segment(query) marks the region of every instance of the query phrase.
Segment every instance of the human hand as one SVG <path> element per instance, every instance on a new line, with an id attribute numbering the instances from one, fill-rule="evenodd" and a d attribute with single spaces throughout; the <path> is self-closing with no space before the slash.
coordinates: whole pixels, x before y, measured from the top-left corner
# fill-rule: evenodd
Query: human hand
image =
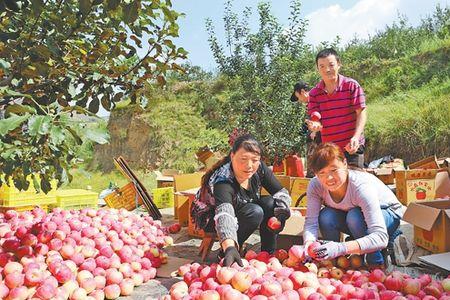
<path id="1" fill-rule="evenodd" d="M 336 258 L 336 257 L 344 255 L 348 252 L 344 243 L 330 241 L 318 247 L 313 250 L 315 252 L 316 256 L 315 258 L 318 260 L 323 260 Z"/>
<path id="2" fill-rule="evenodd" d="M 305 121 L 307 125 L 309 130 L 313 132 L 317 132 L 322 130 L 322 125 L 321 123 L 317 121 L 305 120 Z"/>
<path id="3" fill-rule="evenodd" d="M 304 90 L 305 89 L 301 89 L 300 93 L 299 91 L 295 92 L 295 94 L 297 97 L 298 101 L 304 103 L 308 103 L 309 99 L 309 92 Z"/>
<path id="4" fill-rule="evenodd" d="M 359 143 L 359 137 L 354 136 L 350 139 L 349 143 L 343 148 L 350 154 L 355 154 L 358 149 L 360 144 Z"/>
<path id="5" fill-rule="evenodd" d="M 304 263 L 309 262 L 310 262 L 314 259 L 308 254 L 308 250 L 307 250 L 310 246 L 311 244 L 315 242 L 315 240 L 308 240 L 303 243 L 304 247 L 304 257 L 305 255 Z"/>
<path id="6" fill-rule="evenodd" d="M 224 256 L 223 265 L 227 267 L 231 266 L 232 264 L 236 262 L 239 266 L 243 267 L 243 263 L 241 259 L 240 255 L 235 246 L 229 246 L 224 252 Z"/>

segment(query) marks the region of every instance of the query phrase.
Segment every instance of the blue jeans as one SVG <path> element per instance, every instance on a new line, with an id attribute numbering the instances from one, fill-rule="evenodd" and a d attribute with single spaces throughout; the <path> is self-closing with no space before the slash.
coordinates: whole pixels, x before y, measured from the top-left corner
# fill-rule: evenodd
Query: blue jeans
<path id="1" fill-rule="evenodd" d="M 325 207 L 320 211 L 319 218 L 319 226 L 324 240 L 339 241 L 341 232 L 348 234 L 354 239 L 357 239 L 368 235 L 367 227 L 362 210 L 358 207 L 352 209 L 347 212 L 329 207 Z M 392 247 L 395 237 L 400 233 L 398 229 L 400 222 L 400 218 L 396 215 L 388 208 L 382 210 L 389 237 L 388 247 Z M 372 265 L 382 264 L 385 262 L 381 251 L 377 251 L 366 255 L 366 260 L 367 264 Z"/>

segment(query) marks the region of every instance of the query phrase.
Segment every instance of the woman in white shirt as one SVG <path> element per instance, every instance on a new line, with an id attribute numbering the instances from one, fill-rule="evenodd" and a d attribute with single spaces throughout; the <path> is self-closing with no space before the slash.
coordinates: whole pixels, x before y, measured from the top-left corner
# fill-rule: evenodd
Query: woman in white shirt
<path id="1" fill-rule="evenodd" d="M 324 240 L 331 241 L 322 245 L 314 250 L 318 259 L 329 259 L 352 253 L 366 254 L 366 261 L 369 266 L 382 266 L 385 262 L 381 250 L 392 244 L 396 236 L 400 233 L 398 229 L 404 208 L 393 193 L 386 185 L 373 175 L 362 171 L 348 169 L 344 155 L 338 146 L 332 143 L 324 143 L 317 148 L 311 157 L 309 163 L 316 176 L 312 179 L 308 187 L 307 194 L 308 199 L 304 235 L 305 246 L 317 239 L 320 231 Z M 347 233 L 353 240 L 345 242 L 339 242 L 341 233 Z"/>

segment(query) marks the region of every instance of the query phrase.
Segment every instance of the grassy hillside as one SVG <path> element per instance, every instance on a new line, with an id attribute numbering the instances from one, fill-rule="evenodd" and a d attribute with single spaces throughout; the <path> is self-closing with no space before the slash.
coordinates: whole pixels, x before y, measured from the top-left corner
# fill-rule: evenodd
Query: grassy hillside
<path id="1" fill-rule="evenodd" d="M 367 145 L 367 154 L 370 159 L 390 154 L 404 159 L 409 163 L 434 154 L 441 156 L 449 156 L 450 134 L 450 79 L 443 82 L 431 81 L 419 88 L 394 93 L 386 97 L 381 97 L 368 105 L 368 123 L 366 127 Z"/>

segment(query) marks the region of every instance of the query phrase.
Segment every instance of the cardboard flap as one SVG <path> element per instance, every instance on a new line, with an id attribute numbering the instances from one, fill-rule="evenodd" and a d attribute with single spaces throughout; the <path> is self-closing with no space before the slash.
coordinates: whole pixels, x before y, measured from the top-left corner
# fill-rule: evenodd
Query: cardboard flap
<path id="1" fill-rule="evenodd" d="M 432 228 L 440 213 L 440 210 L 435 208 L 424 205 L 422 205 L 415 203 L 411 203 L 408 207 L 403 216 L 403 220 L 414 225 L 419 227 L 425 230 L 430 231 Z"/>
<path id="2" fill-rule="evenodd" d="M 394 170 L 391 168 L 383 168 L 379 169 L 375 169 L 375 174 L 378 175 L 390 175 L 392 174 Z"/>
<path id="3" fill-rule="evenodd" d="M 450 209 L 445 209 L 445 213 L 450 220 Z"/>
<path id="4" fill-rule="evenodd" d="M 436 197 L 439 198 L 443 198 L 447 196 L 450 196 L 450 177 L 448 172 L 446 171 L 442 171 L 444 172 L 438 172 L 436 176 Z"/>
<path id="5" fill-rule="evenodd" d="M 439 166 L 436 155 L 434 155 L 421 160 L 410 164 L 409 167 L 411 169 L 437 169 L 440 167 Z"/>
<path id="6" fill-rule="evenodd" d="M 445 270 L 450 271 L 450 252 L 436 254 L 424 256 L 419 257 L 419 260 L 428 264 L 430 264 L 438 267 Z"/>

